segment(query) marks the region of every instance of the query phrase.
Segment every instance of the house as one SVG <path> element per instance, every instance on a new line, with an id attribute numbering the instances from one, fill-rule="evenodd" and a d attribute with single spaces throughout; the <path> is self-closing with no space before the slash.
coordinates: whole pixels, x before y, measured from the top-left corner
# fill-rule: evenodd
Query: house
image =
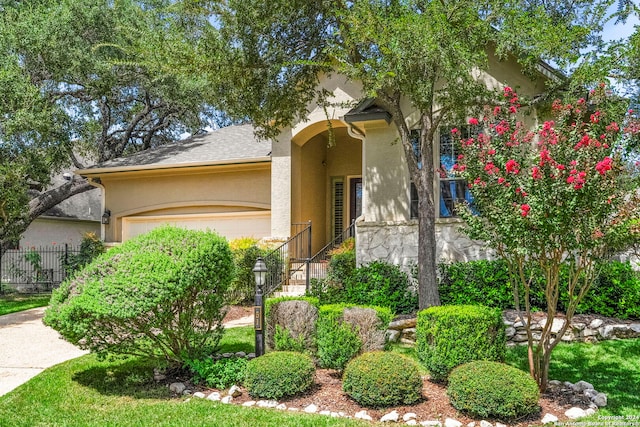
<path id="1" fill-rule="evenodd" d="M 416 202 L 401 144 L 396 142 L 397 133 L 386 112 L 370 101 L 354 106 L 362 97 L 359 85 L 339 75 L 321 76 L 320 85 L 333 95 L 333 109 L 326 110 L 310 104 L 308 118 L 282 130 L 274 142 L 256 141 L 251 125 L 235 126 L 216 130 L 184 141 L 77 171 L 103 189 L 103 211 L 110 216 L 103 226 L 103 236 L 107 243 L 121 242 L 163 223 L 199 228 L 211 228 L 231 239 L 243 236 L 281 240 L 295 234 L 295 224 L 312 222 L 312 252 L 318 251 L 354 221 L 358 264 L 380 258 L 407 267 L 417 260 L 418 248 Z M 463 198 L 466 186 L 449 177 L 445 171 L 435 189 L 439 195 L 437 234 L 439 258 L 447 260 L 466 260 L 484 257 L 483 248 L 457 232 L 461 222 L 455 216 L 455 201 Z M 533 96 L 544 91 L 544 83 L 552 71 L 541 65 L 539 77 L 533 81 L 523 75 L 515 62 L 498 62 L 497 58 L 490 57 L 490 74 L 479 71 L 478 75 L 489 87 L 499 89 L 506 83 L 525 95 Z M 447 169 L 455 156 L 448 131 L 442 131 L 435 158 Z M 328 120 L 336 138 L 330 139 Z"/>

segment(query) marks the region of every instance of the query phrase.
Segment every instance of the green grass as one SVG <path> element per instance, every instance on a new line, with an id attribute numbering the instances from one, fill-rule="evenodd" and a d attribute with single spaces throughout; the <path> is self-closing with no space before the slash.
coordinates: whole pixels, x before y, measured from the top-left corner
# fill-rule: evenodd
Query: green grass
<path id="1" fill-rule="evenodd" d="M 596 415 L 585 420 L 598 421 L 598 416 L 617 415 L 640 415 L 640 339 L 606 341 L 596 344 L 573 343 L 569 344 L 560 344 L 553 350 L 549 378 L 564 381 L 576 382 L 582 380 L 592 383 L 595 389 L 606 394 L 609 402 L 606 407 L 600 409 Z M 526 346 L 510 349 L 507 353 L 507 363 L 528 371 Z"/>
<path id="2" fill-rule="evenodd" d="M 220 343 L 220 353 L 233 353 L 243 351 L 248 354 L 249 353 L 254 352 L 255 344 L 255 334 L 252 326 L 244 326 L 246 327 L 227 328 Z"/>
<path id="3" fill-rule="evenodd" d="M 364 427 L 370 424 L 353 420 L 306 414 L 286 412 L 273 409 L 250 408 L 234 405 L 228 405 L 194 398 L 187 402 L 183 399 L 170 399 L 167 387 L 156 385 L 152 379 L 152 367 L 140 361 L 99 362 L 92 354 L 50 368 L 17 389 L 0 398 L 0 426 L 20 427 L 25 426 L 115 426 L 119 427 L 134 426 L 218 426 L 222 427 L 269 426 L 291 426 Z"/>
<path id="4" fill-rule="evenodd" d="M 52 295 L 48 294 L 42 295 L 28 295 L 24 296 L 20 295 L 10 295 L 0 296 L 0 315 L 2 315 L 27 310 L 33 308 L 47 306 Z"/>
<path id="5" fill-rule="evenodd" d="M 598 416 L 611 416 L 640 415 L 640 339 L 627 339 L 606 341 L 596 344 L 573 343 L 569 344 L 560 344 L 553 350 L 550 368 L 550 379 L 574 382 L 582 380 L 592 383 L 595 389 L 606 394 L 608 399 L 608 405 L 600 409 L 594 416 L 579 420 L 598 422 Z M 526 345 L 507 349 L 506 363 L 528 372 L 527 349 Z M 391 346 L 391 351 L 396 351 L 418 360 L 415 348 L 395 344 Z"/>

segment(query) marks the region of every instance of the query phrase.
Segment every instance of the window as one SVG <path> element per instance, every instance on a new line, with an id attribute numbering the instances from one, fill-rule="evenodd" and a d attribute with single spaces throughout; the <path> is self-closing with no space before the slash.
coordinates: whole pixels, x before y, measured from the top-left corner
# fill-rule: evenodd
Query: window
<path id="1" fill-rule="evenodd" d="M 457 207 L 464 203 L 471 203 L 472 199 L 466 182 L 462 179 L 456 178 L 452 172 L 453 165 L 456 163 L 458 154 L 451 132 L 452 126 L 448 126 L 440 128 L 439 149 L 439 158 L 440 164 L 436 171 L 436 175 L 439 180 L 438 193 L 439 191 L 439 203 L 437 209 L 439 209 L 439 217 L 446 218 L 457 216 Z M 411 183 L 410 216 L 413 219 L 418 217 L 418 194 L 417 189 L 413 183 Z M 463 138 L 468 138 L 471 136 L 477 136 L 483 129 L 479 126 L 458 126 Z M 411 133 L 414 149 L 416 156 L 419 156 L 419 131 L 415 130 Z"/>
<path id="2" fill-rule="evenodd" d="M 440 182 L 439 190 L 440 190 L 439 216 L 444 218 L 457 216 L 457 206 L 467 203 L 472 203 L 472 198 L 468 188 L 467 182 L 454 176 L 452 169 L 457 160 L 459 154 L 451 132 L 453 126 L 440 127 L 439 150 L 439 158 L 440 164 L 437 170 Z M 457 127 L 461 134 L 462 138 L 467 138 L 478 135 L 482 129 L 480 126 L 470 126 L 466 125 Z"/>

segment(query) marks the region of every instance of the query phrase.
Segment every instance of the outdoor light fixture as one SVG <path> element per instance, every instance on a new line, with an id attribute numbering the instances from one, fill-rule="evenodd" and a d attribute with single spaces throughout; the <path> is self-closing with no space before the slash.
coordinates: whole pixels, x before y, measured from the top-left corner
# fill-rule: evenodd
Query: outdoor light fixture
<path id="1" fill-rule="evenodd" d="M 253 271 L 255 276 L 256 288 L 254 311 L 255 346 L 255 352 L 256 356 L 260 356 L 264 354 L 265 341 L 264 336 L 264 300 L 263 296 L 266 279 L 267 268 L 262 258 L 263 257 L 258 257 L 254 266 Z"/>
<path id="2" fill-rule="evenodd" d="M 101 224 L 109 224 L 110 220 L 111 212 L 110 210 L 105 210 L 101 218 Z"/>

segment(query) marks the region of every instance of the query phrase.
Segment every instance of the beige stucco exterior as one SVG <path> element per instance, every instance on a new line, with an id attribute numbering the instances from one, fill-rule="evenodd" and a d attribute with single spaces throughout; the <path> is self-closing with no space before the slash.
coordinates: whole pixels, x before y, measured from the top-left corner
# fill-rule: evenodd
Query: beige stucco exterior
<path id="1" fill-rule="evenodd" d="M 79 246 L 85 233 L 93 233 L 100 236 L 100 224 L 95 221 L 68 218 L 39 217 L 33 221 L 22 236 L 19 244 L 21 248 L 42 247 L 49 247 L 67 244 L 74 247 Z"/>
<path id="2" fill-rule="evenodd" d="M 205 228 L 216 229 L 216 223 L 224 224 L 219 232 L 227 238 L 248 237 L 262 238 L 270 235 L 270 215 L 271 197 L 270 162 L 265 161 L 258 163 L 205 166 L 190 168 L 180 167 L 151 170 L 130 170 L 107 173 L 99 172 L 100 186 L 104 188 L 103 208 L 111 213 L 108 224 L 103 225 L 103 237 L 106 243 L 120 242 L 164 223 L 180 225 L 189 228 Z M 243 218 L 230 228 L 229 218 Z"/>

